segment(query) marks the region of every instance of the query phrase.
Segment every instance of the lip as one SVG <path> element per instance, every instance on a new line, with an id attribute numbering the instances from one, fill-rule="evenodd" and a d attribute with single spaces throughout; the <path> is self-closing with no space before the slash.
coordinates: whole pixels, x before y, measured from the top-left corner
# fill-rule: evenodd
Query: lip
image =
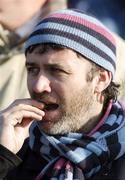
<path id="1" fill-rule="evenodd" d="M 56 111 L 59 107 L 59 105 L 57 104 L 45 104 L 43 110 L 43 111 L 47 112 L 48 111 Z"/>
<path id="2" fill-rule="evenodd" d="M 48 97 L 44 98 L 40 97 L 42 98 L 38 97 L 40 98 L 35 98 L 35 100 L 43 104 L 43 108 L 42 109 L 45 113 L 45 115 L 44 115 L 42 120 L 40 121 L 42 125 L 43 124 L 48 124 L 46 123 L 51 124 L 57 121 L 57 120 L 60 116 L 60 109 L 59 102 L 57 102 L 56 98 Z M 58 106 L 57 108 L 53 109 L 48 109 L 47 111 L 46 106 L 50 104 L 57 104 Z"/>
<path id="3" fill-rule="evenodd" d="M 44 113 L 45 111 L 45 115 L 43 117 L 42 121 L 46 123 L 50 123 L 55 122 L 59 119 L 60 115 L 60 111 L 58 107 L 57 109 L 53 110 L 48 110 L 50 111 L 45 110 Z"/>
<path id="4" fill-rule="evenodd" d="M 46 105 L 51 104 L 60 104 L 56 101 L 52 100 L 43 100 L 37 99 L 35 100 Z"/>
<path id="5" fill-rule="evenodd" d="M 48 124 L 53 123 L 53 121 L 47 120 L 42 119 L 44 120 L 40 121 L 40 123 L 50 123 Z"/>
<path id="6" fill-rule="evenodd" d="M 59 107 L 59 103 L 56 102 L 58 101 L 53 101 L 51 100 L 52 101 L 48 100 L 43 99 L 45 100 L 37 99 L 36 98 L 37 101 L 43 104 L 43 106 L 42 110 L 46 112 L 51 111 L 57 110 Z M 50 104 L 52 107 L 52 109 L 50 108 L 49 107 Z"/>
<path id="7" fill-rule="evenodd" d="M 55 100 L 51 98 L 45 98 L 47 99 L 43 98 L 41 99 L 37 99 L 35 100 L 44 104 L 57 104 L 60 103 Z"/>

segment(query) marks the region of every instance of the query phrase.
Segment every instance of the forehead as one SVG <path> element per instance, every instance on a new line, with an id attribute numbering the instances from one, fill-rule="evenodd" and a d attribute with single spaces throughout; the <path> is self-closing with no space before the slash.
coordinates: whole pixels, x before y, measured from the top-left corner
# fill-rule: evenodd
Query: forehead
<path id="1" fill-rule="evenodd" d="M 26 60 L 27 62 L 42 63 L 63 63 L 63 60 L 66 64 L 66 60 L 68 63 L 67 59 L 73 59 L 77 58 L 76 53 L 75 53 L 72 51 L 68 49 L 55 50 L 55 49 L 50 48 L 46 49 L 42 49 L 38 47 L 39 48 L 34 48 L 36 49 L 31 52 L 32 53 L 27 53 Z"/>
<path id="2" fill-rule="evenodd" d="M 88 67 L 89 65 L 90 67 L 90 62 L 86 59 L 82 57 L 79 57 L 76 52 L 72 51 L 72 50 L 67 48 L 61 49 L 55 49 L 51 48 L 51 47 L 46 50 L 40 49 L 40 47 L 37 48 L 35 48 L 30 54 L 28 51 L 26 58 L 26 60 L 29 64 L 30 62 L 38 64 L 45 64 L 43 63 L 48 64 L 48 63 L 51 64 L 56 63 L 56 64 L 69 65 L 78 67 L 79 66 L 84 66 L 86 63 Z"/>

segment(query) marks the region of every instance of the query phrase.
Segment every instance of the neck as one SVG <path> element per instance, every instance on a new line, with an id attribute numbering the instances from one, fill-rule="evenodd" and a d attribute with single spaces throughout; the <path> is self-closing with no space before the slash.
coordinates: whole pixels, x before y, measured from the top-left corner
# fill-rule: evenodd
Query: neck
<path id="1" fill-rule="evenodd" d="M 93 105 L 91 107 L 91 112 L 88 112 L 85 118 L 86 118 L 87 121 L 86 122 L 83 126 L 84 127 L 80 128 L 78 132 L 82 133 L 84 132 L 86 134 L 90 133 L 93 128 L 97 125 L 104 113 L 104 111 L 105 111 L 102 103 L 100 103 L 96 102 L 98 103 L 93 103 Z"/>

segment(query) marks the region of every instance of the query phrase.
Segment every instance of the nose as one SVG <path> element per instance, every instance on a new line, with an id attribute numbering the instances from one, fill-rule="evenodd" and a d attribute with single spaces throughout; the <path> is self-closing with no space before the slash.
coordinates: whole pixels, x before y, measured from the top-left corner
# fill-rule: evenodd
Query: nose
<path id="1" fill-rule="evenodd" d="M 33 88 L 34 92 L 38 93 L 47 92 L 51 92 L 50 81 L 47 77 L 43 75 L 39 75 L 35 81 L 33 85 Z"/>

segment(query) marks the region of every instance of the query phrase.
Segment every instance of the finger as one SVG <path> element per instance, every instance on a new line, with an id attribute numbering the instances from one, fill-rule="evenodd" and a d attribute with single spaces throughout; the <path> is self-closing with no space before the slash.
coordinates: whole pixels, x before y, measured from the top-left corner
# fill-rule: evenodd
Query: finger
<path id="1" fill-rule="evenodd" d="M 39 121 L 40 119 L 41 121 L 43 116 L 40 115 L 35 112 L 27 111 L 23 111 L 23 109 L 20 113 L 19 111 L 20 116 L 22 119 L 29 118 L 32 120 L 34 120 L 34 119 Z"/>
<path id="2" fill-rule="evenodd" d="M 18 99 L 16 100 L 10 105 L 5 109 L 0 112 L 4 113 L 8 113 L 9 110 L 10 112 L 13 111 L 13 108 L 17 107 L 22 105 L 22 107 L 25 103 L 25 105 L 29 105 L 35 107 L 36 107 L 42 110 L 44 107 L 44 103 L 36 101 L 37 100 L 29 99 Z"/>
<path id="3" fill-rule="evenodd" d="M 22 120 L 21 124 L 17 123 L 19 124 L 15 127 L 19 126 L 18 127 L 20 126 L 24 128 L 25 127 L 26 128 L 27 126 L 28 130 L 30 126 L 32 123 L 34 121 L 29 118 L 24 118 L 26 119 Z"/>
<path id="4" fill-rule="evenodd" d="M 14 126 L 17 124 L 20 124 L 28 118 L 30 121 L 37 120 L 38 121 L 42 120 L 43 116 L 40 115 L 34 112 L 24 110 L 17 112 L 13 113 L 13 117 L 10 117 L 8 121 L 10 120 L 10 124 Z"/>
<path id="5" fill-rule="evenodd" d="M 17 106 L 13 108 L 14 109 L 10 112 L 13 113 L 15 112 L 18 111 L 16 112 L 24 110 L 37 113 L 38 114 L 42 116 L 45 114 L 44 111 L 43 111 L 40 109 L 36 107 L 29 105 L 25 104 L 21 104 Z"/>
<path id="6" fill-rule="evenodd" d="M 29 101 L 19 100 L 18 100 L 16 101 L 10 105 L 7 109 L 3 110 L 2 113 L 4 116 L 6 120 L 7 118 L 7 117 L 12 115 L 16 113 L 15 112 L 23 110 L 27 110 L 28 112 L 28 110 L 32 112 L 35 112 L 42 116 L 44 115 L 44 111 L 42 111 L 42 110 L 44 106 L 42 103 L 39 103 L 35 101 L 34 105 L 35 105 L 36 102 L 37 107 L 33 106 L 31 105 L 34 104 Z"/>
<path id="7" fill-rule="evenodd" d="M 43 109 L 44 107 L 44 103 L 31 99 L 20 99 L 22 100 L 19 99 L 17 100 L 15 100 L 14 105 L 25 104 L 30 105 L 36 107 L 40 109 Z"/>

